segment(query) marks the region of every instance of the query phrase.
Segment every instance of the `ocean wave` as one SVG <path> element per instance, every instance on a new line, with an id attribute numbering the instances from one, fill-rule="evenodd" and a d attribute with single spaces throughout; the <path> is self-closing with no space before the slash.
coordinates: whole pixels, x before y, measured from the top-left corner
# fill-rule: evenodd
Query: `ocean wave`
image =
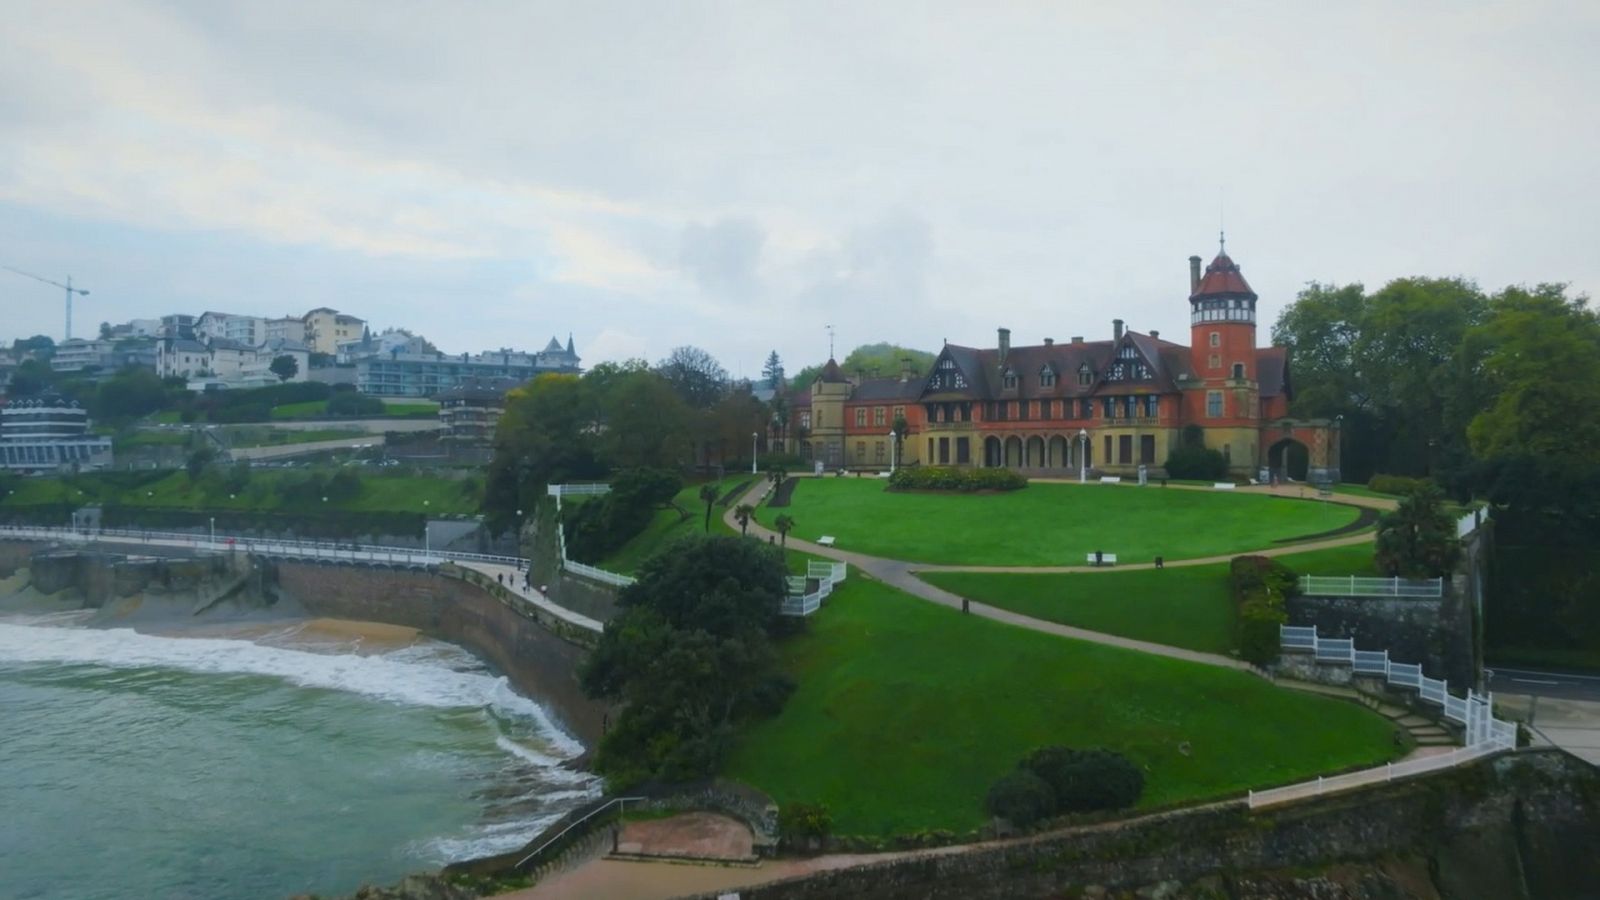
<path id="1" fill-rule="evenodd" d="M 431 862 L 440 864 L 498 855 L 520 849 L 561 817 L 562 813 L 511 822 L 495 823 L 474 827 L 469 834 L 459 837 L 439 837 L 422 842 L 410 848 L 413 854 Z"/>
<path id="2" fill-rule="evenodd" d="M 478 708 L 533 722 L 542 741 L 560 758 L 570 758 L 583 752 L 582 744 L 563 731 L 539 704 L 514 692 L 506 678 L 385 656 L 333 655 L 264 645 L 243 640 L 155 636 L 126 629 L 62 628 L 0 622 L 0 662 L 82 664 L 121 668 L 169 668 L 199 673 L 260 675 L 279 678 L 302 687 L 338 690 L 407 705 L 434 708 Z M 561 759 L 518 745 L 528 762 L 555 770 Z"/>

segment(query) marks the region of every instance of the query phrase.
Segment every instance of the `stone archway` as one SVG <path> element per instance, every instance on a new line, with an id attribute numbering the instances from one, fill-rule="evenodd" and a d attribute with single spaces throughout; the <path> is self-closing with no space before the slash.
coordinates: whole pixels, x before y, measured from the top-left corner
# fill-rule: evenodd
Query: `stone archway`
<path id="1" fill-rule="evenodd" d="M 1306 481 L 1308 472 L 1310 457 L 1309 451 L 1305 444 L 1292 437 L 1286 437 L 1271 445 L 1267 454 L 1268 465 L 1275 478 L 1299 481 Z"/>
<path id="2" fill-rule="evenodd" d="M 1002 443 L 998 437 L 990 436 L 984 439 L 984 447 L 983 466 L 992 468 L 1003 466 L 1004 462 Z"/>
<path id="3" fill-rule="evenodd" d="M 1005 460 L 1004 464 L 1011 468 L 1020 468 L 1023 464 L 1023 444 L 1020 438 L 1016 436 L 1007 437 L 1004 443 Z"/>
<path id="4" fill-rule="evenodd" d="M 1026 439 L 1025 448 L 1025 465 L 1029 468 L 1045 468 L 1045 444 L 1043 438 L 1038 436 L 1032 436 Z"/>
<path id="5" fill-rule="evenodd" d="M 1070 447 L 1065 438 L 1060 435 L 1054 435 L 1049 439 L 1047 447 L 1047 467 L 1052 468 L 1068 468 L 1071 462 Z"/>

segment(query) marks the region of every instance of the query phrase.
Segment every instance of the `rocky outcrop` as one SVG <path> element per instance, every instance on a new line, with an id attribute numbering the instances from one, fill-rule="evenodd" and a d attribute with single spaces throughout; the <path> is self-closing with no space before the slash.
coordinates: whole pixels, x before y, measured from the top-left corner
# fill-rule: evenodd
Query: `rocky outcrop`
<path id="1" fill-rule="evenodd" d="M 438 876 L 430 875 L 412 875 L 405 878 L 395 885 L 386 887 L 364 886 L 341 900 L 476 900 L 481 894 L 475 890 L 455 885 Z M 320 895 L 303 894 L 294 896 L 289 900 L 325 900 Z"/>

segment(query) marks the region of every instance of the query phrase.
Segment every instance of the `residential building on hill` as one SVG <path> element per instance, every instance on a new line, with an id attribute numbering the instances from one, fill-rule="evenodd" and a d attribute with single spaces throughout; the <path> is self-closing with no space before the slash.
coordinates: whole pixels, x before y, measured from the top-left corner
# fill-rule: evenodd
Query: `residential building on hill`
<path id="1" fill-rule="evenodd" d="M 1159 475 L 1169 453 L 1190 432 L 1221 454 L 1236 477 L 1278 476 L 1322 482 L 1339 479 L 1340 422 L 1290 419 L 1287 411 L 1293 393 L 1286 347 L 1256 347 L 1256 295 L 1224 248 L 1202 272 L 1200 257 L 1190 257 L 1190 341 L 1188 346 L 1128 329 L 1115 318 L 1110 340 L 1056 342 L 1048 338 L 1036 345 L 1012 346 L 1010 329 L 999 328 L 994 348 L 944 345 L 926 379 L 849 379 L 831 359 L 814 385 L 790 396 L 788 430 L 800 455 L 832 467 L 867 469 L 886 467 L 891 426 L 901 408 L 911 437 L 905 441 L 901 461 L 935 465 L 1007 467 L 1033 475 L 1067 477 L 1089 470 L 1132 477 L 1143 466 Z"/>
<path id="2" fill-rule="evenodd" d="M 415 354 L 396 351 L 357 360 L 357 390 L 374 395 L 396 397 L 437 397 L 440 393 L 470 381 L 486 379 L 510 379 L 520 382 L 547 373 L 581 374 L 579 359 L 570 336 L 565 349 L 553 337 L 543 352 L 529 353 L 505 349 L 472 355 L 467 354 L 451 355 L 436 353 Z"/>
<path id="3" fill-rule="evenodd" d="M 437 396 L 444 440 L 482 445 L 492 445 L 496 426 L 504 409 L 506 393 L 523 382 L 513 378 L 487 378 L 471 377 L 454 387 L 441 391 Z"/>
<path id="4" fill-rule="evenodd" d="M 196 321 L 195 327 L 196 337 L 202 340 L 225 340 L 248 346 L 258 346 L 266 340 L 266 320 L 259 317 L 209 311 L 202 314 Z"/>
<path id="5" fill-rule="evenodd" d="M 113 460 L 111 438 L 91 434 L 87 411 L 75 403 L 52 393 L 44 396 L 13 400 L 0 409 L 0 468 L 27 471 L 50 471 L 73 468 L 80 470 L 109 468 Z"/>
<path id="6" fill-rule="evenodd" d="M 325 307 L 311 310 L 302 317 L 305 329 L 303 339 L 312 352 L 330 355 L 336 354 L 340 343 L 361 339 L 367 325 L 364 320 Z"/>
<path id="7" fill-rule="evenodd" d="M 262 330 L 262 337 L 264 341 L 289 341 L 302 344 L 306 341 L 306 323 L 302 317 L 290 317 L 268 318 L 261 320 Z"/>

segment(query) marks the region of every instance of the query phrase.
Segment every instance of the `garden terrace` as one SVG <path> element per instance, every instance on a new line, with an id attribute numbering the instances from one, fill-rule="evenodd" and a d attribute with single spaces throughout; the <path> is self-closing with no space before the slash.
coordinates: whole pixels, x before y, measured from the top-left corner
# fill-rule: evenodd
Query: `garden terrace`
<path id="1" fill-rule="evenodd" d="M 839 548 L 879 557 L 935 564 L 1002 566 L 1079 565 L 1085 553 L 1097 550 L 1117 554 L 1121 564 L 1237 554 L 1274 546 L 1278 542 L 1336 530 L 1358 520 L 1359 510 L 1351 506 L 1246 493 L 1150 487 L 1032 483 L 1026 489 L 1007 493 L 967 495 L 885 491 L 882 479 L 842 478 L 800 478 L 787 511 L 799 524 L 794 536 L 813 541 L 820 535 L 834 535 Z M 771 528 L 777 513 L 763 507 L 757 520 Z"/>

